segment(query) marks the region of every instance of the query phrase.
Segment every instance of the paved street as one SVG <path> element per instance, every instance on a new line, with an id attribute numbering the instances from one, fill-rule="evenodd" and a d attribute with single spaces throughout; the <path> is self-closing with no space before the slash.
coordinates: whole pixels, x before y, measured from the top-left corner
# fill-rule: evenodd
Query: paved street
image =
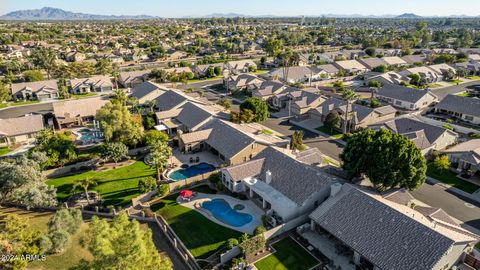
<path id="1" fill-rule="evenodd" d="M 3 109 L 0 110 L 0 119 L 16 117 L 20 117 L 30 113 L 36 113 L 45 114 L 50 112 L 54 109 L 53 108 L 51 103 L 40 103 L 36 104 L 20 106 L 14 106 Z"/>
<path id="2" fill-rule="evenodd" d="M 328 139 L 324 137 L 291 124 L 285 119 L 270 118 L 261 124 L 271 129 L 287 136 L 291 136 L 296 130 L 303 130 L 305 135 L 304 136 L 304 143 L 310 147 L 315 147 L 319 149 L 323 153 L 328 156 L 337 160 L 339 160 L 339 155 L 342 151 L 342 145 L 337 143 L 333 140 Z"/>
<path id="3" fill-rule="evenodd" d="M 474 81 L 466 83 L 459 85 L 453 85 L 449 87 L 438 89 L 433 89 L 431 90 L 434 94 L 438 96 L 440 100 L 447 96 L 449 94 L 454 94 L 466 91 L 468 87 L 470 87 L 474 85 L 480 85 L 480 81 Z"/>
<path id="4" fill-rule="evenodd" d="M 416 191 L 411 192 L 414 197 L 419 200 L 433 207 L 439 207 L 455 218 L 464 222 L 468 225 L 480 230 L 480 204 L 462 196 L 456 194 L 441 186 L 426 183 Z"/>

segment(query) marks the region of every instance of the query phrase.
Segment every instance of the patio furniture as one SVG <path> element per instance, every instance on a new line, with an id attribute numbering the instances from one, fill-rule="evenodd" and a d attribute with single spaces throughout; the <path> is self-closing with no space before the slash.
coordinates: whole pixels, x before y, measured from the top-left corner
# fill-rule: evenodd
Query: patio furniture
<path id="1" fill-rule="evenodd" d="M 200 159 L 197 155 L 196 160 L 197 164 L 200 160 Z"/>
<path id="2" fill-rule="evenodd" d="M 194 160 L 193 157 L 190 157 L 189 162 L 192 163 L 193 163 Z"/>

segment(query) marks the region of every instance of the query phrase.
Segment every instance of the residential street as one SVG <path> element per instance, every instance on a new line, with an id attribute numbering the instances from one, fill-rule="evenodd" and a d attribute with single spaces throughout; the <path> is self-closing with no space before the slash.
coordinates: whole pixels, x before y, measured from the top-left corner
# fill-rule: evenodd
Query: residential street
<path id="1" fill-rule="evenodd" d="M 458 195 L 441 186 L 426 183 L 416 191 L 411 192 L 414 197 L 419 200 L 433 207 L 439 207 L 455 218 L 464 222 L 470 226 L 480 230 L 480 204 L 469 199 Z"/>
<path id="2" fill-rule="evenodd" d="M 50 112 L 53 110 L 52 103 L 37 103 L 39 104 L 35 104 L 20 106 L 14 106 L 3 109 L 0 110 L 0 119 L 10 118 L 15 117 L 20 117 L 30 113 L 45 114 Z"/>
<path id="3" fill-rule="evenodd" d="M 442 99 L 449 94 L 454 94 L 462 92 L 467 90 L 468 87 L 475 85 L 480 85 L 480 81 L 474 81 L 466 83 L 459 85 L 453 85 L 449 87 L 438 89 L 432 89 L 431 92 L 438 96 L 440 100 Z"/>

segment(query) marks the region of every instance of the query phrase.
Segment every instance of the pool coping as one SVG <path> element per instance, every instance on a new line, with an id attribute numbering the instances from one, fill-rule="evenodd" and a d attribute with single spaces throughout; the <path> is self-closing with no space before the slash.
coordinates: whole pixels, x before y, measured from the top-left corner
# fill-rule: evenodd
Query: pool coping
<path id="1" fill-rule="evenodd" d="M 179 205 L 192 209 L 196 211 L 204 216 L 210 220 L 224 227 L 237 231 L 253 235 L 255 228 L 259 226 L 263 226 L 261 216 L 265 213 L 253 203 L 248 200 L 243 201 L 232 197 L 227 195 L 198 193 L 191 201 L 183 201 L 179 195 L 176 200 Z M 200 206 L 203 202 L 212 200 L 215 199 L 223 199 L 229 204 L 232 209 L 235 204 L 241 204 L 245 205 L 245 209 L 241 210 L 235 210 L 238 212 L 252 215 L 253 220 L 245 225 L 240 227 L 235 227 L 222 222 L 214 217 L 208 210 L 204 209 Z"/>
<path id="2" fill-rule="evenodd" d="M 212 172 L 218 169 L 217 168 L 215 165 L 214 165 L 207 162 L 200 162 L 192 165 L 188 165 L 190 166 L 186 168 L 181 168 L 181 165 L 169 170 L 166 170 L 165 173 L 164 177 L 165 177 L 170 180 L 176 182 L 180 181 L 184 181 L 191 178 L 196 177 L 200 175 Z M 182 170 L 189 169 L 187 168 L 193 167 L 198 165 L 201 164 L 207 164 L 213 167 L 213 170 L 199 174 L 182 179 L 174 179 L 170 177 L 171 174 L 177 171 Z M 185 164 L 184 162 L 182 165 Z"/>

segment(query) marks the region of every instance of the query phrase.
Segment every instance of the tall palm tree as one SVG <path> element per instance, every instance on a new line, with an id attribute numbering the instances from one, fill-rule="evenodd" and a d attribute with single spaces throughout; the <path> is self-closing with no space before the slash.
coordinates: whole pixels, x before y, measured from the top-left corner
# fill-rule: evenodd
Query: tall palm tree
<path id="1" fill-rule="evenodd" d="M 160 181 L 163 170 L 167 167 L 168 163 L 168 159 L 170 158 L 172 154 L 172 150 L 170 146 L 169 147 L 168 142 L 162 141 L 155 141 L 155 142 L 150 145 L 149 144 L 150 154 L 150 161 L 152 165 L 156 168 L 157 174 L 157 181 Z"/>
<path id="2" fill-rule="evenodd" d="M 118 68 L 119 67 L 115 64 L 114 63 L 112 70 L 112 76 L 114 80 L 116 90 L 118 90 L 118 82 L 120 74 Z"/>
<path id="3" fill-rule="evenodd" d="M 344 134 L 348 132 L 349 120 L 350 108 L 351 102 L 357 99 L 358 99 L 358 95 L 351 89 L 347 88 L 343 90 L 342 97 L 347 103 L 346 105 L 346 109 L 345 113 L 344 118 L 343 132 Z"/>
<path id="4" fill-rule="evenodd" d="M 97 181 L 91 177 L 88 177 L 74 184 L 73 189 L 72 187 L 72 192 L 75 192 L 78 188 L 82 188 L 85 194 L 87 201 L 88 204 L 90 204 L 90 202 L 88 192 L 89 187 L 91 187 L 97 185 Z"/>

